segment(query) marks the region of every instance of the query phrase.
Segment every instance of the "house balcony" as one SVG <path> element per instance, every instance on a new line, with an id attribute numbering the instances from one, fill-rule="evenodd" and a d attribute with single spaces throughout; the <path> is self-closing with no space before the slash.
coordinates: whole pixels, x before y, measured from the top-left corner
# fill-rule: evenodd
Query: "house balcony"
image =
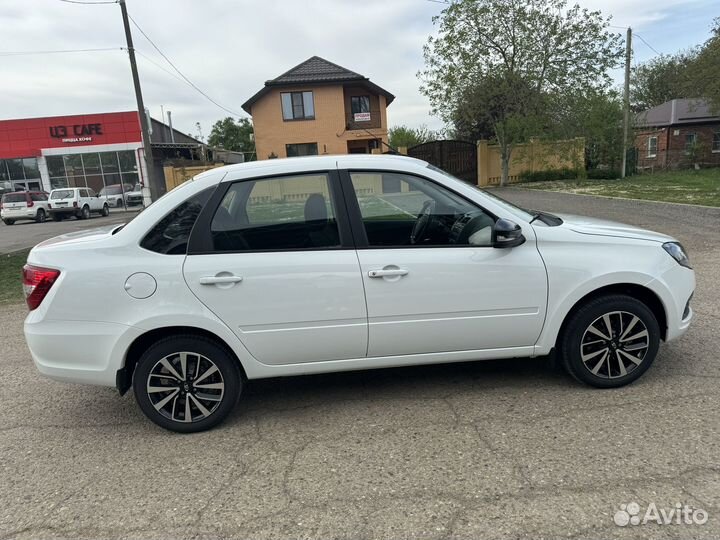
<path id="1" fill-rule="evenodd" d="M 373 111 L 362 113 L 346 113 L 346 130 L 362 130 L 377 129 L 382 127 L 382 119 L 380 110 Z"/>

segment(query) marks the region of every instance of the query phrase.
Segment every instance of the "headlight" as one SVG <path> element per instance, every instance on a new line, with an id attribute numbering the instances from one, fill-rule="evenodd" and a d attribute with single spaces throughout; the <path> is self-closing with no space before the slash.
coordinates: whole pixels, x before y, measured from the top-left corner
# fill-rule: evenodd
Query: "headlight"
<path id="1" fill-rule="evenodd" d="M 687 268 L 691 268 L 688 257 L 684 249 L 680 243 L 676 242 L 667 242 L 662 245 L 663 249 L 681 265 Z"/>

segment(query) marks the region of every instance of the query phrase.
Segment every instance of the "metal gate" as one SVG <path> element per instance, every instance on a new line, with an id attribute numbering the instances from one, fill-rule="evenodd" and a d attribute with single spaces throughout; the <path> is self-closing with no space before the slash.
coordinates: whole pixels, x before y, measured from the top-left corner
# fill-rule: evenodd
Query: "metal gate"
<path id="1" fill-rule="evenodd" d="M 442 140 L 421 144 L 408 149 L 408 156 L 423 160 L 469 183 L 477 185 L 478 181 L 477 170 L 477 144 L 456 140 Z"/>

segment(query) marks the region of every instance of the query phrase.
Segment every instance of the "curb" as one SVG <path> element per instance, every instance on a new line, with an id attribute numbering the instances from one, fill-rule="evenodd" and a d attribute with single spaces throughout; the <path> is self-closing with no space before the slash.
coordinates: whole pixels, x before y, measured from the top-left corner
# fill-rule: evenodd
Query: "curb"
<path id="1" fill-rule="evenodd" d="M 602 198 L 614 200 L 661 204 L 670 205 L 676 205 L 693 207 L 709 209 L 720 210 L 720 206 L 713 206 L 687 203 L 664 201 L 659 201 L 647 199 L 628 198 L 624 197 L 618 197 L 580 193 L 573 193 L 565 191 L 554 190 L 533 188 L 528 188 L 516 186 L 506 186 L 501 189 L 518 189 L 526 191 L 557 193 L 568 195 L 579 196 Z"/>

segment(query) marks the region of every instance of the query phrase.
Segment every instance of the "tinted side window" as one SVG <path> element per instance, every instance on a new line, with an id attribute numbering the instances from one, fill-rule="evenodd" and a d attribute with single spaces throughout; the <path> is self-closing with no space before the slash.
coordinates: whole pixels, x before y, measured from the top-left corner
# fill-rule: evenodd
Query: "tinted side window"
<path id="1" fill-rule="evenodd" d="M 332 186 L 326 173 L 238 182 L 230 186 L 223 200 L 216 211 L 211 224 L 211 235 L 214 251 L 267 251 L 287 249 L 307 249 L 330 248 L 340 246 L 340 240 L 332 196 Z"/>
<path id="2" fill-rule="evenodd" d="M 441 186 L 425 179 L 401 173 L 377 172 L 351 173 L 352 183 L 358 202 L 369 245 L 373 247 L 410 246 L 420 247 L 427 246 L 462 245 L 487 246 L 491 245 L 491 232 L 494 219 L 480 208 Z"/>
<path id="3" fill-rule="evenodd" d="M 213 192 L 215 188 L 208 188 L 185 201 L 168 214 L 150 230 L 140 243 L 141 247 L 162 254 L 186 254 L 189 237 L 197 218 Z"/>

